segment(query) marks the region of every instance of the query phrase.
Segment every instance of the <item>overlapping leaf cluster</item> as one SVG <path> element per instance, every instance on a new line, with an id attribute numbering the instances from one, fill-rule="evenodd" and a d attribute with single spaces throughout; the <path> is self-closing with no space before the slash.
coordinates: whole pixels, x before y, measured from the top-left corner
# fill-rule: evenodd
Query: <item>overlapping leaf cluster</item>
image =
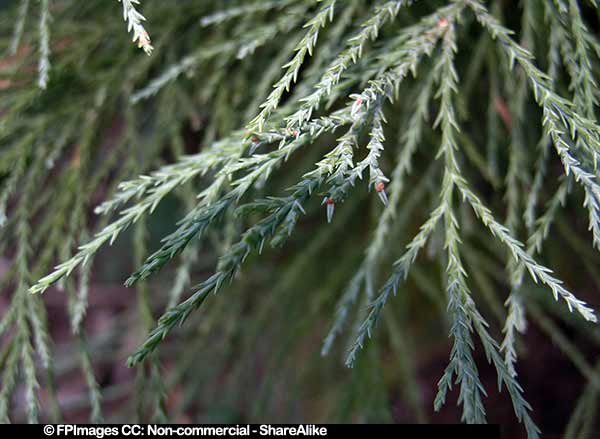
<path id="1" fill-rule="evenodd" d="M 6 216 L 4 247 L 13 261 L 3 283 L 13 287 L 10 309 L 0 324 L 0 333 L 11 331 L 2 358 L 5 374 L 0 392 L 0 416 L 7 420 L 9 399 L 17 379 L 19 361 L 24 365 L 29 419 L 37 420 L 35 345 L 47 373 L 52 374 L 46 314 L 39 294 L 56 285 L 69 292 L 72 328 L 82 341 L 81 357 L 97 421 L 101 418 L 99 397 L 82 328 L 92 261 L 102 247 L 134 229 L 137 269 L 125 282 L 138 290 L 145 328 L 152 330 L 127 364 L 134 367 L 147 358 L 152 365 L 144 373 L 156 395 L 155 416 L 166 419 L 158 348 L 177 326 L 205 311 L 200 306 L 236 282 L 249 257 L 261 253 L 266 246 L 281 247 L 298 235 L 307 246 L 316 236 L 305 236 L 304 218 L 320 218 L 319 230 L 335 237 L 334 227 L 350 222 L 343 213 L 367 196 L 374 212 L 366 241 L 347 232 L 340 238 L 361 256 L 339 266 L 351 271 L 320 353 L 328 355 L 337 339 L 347 332 L 351 339 L 345 363 L 354 366 L 381 319 L 393 322 L 392 295 L 406 296 L 405 281 L 419 270 L 418 256 L 426 250 L 443 273 L 446 309 L 452 346 L 449 363 L 440 380 L 434 408 L 441 409 L 452 386 L 458 385 L 464 423 L 486 422 L 485 389 L 479 377 L 474 338 L 478 338 L 529 437 L 540 434 L 517 378 L 519 333 L 525 332 L 527 318 L 542 319 L 525 275 L 584 321 L 597 322 L 595 310 L 545 265 L 543 247 L 567 200 L 587 215 L 592 246 L 600 247 L 600 188 L 597 164 L 600 151 L 596 81 L 600 43 L 589 29 L 582 8 L 596 10 L 595 2 L 525 0 L 522 23 L 505 25 L 503 3 L 468 0 L 430 2 L 305 0 L 236 2 L 224 9 L 220 1 L 147 6 L 156 46 L 152 48 L 137 1 L 122 0 L 123 14 L 134 41 L 152 57 L 137 57 L 115 36 L 95 27 L 78 41 L 66 40 L 66 49 L 50 49 L 49 41 L 61 42 L 61 18 L 81 30 L 104 5 L 91 4 L 79 12 L 65 2 L 41 1 L 38 79 L 27 73 L 32 41 L 25 41 L 30 4 L 22 0 L 11 45 L 11 72 L 2 122 L 2 208 Z M 155 252 L 145 255 L 147 218 L 171 195 L 180 198 L 188 211 Z M 176 259 L 179 264 L 167 302 L 170 306 L 152 326 L 152 278 Z M 476 241 L 502 255 L 507 274 L 491 289 L 487 271 L 473 261 Z M 203 280 L 190 277 L 202 243 L 217 239 L 220 256 L 214 273 Z M 501 307 L 490 326 L 473 289 L 486 290 L 486 301 L 506 300 L 506 313 Z M 186 156 L 185 123 L 201 133 L 200 150 Z M 103 200 L 94 210 L 105 219 L 91 222 L 86 215 L 101 190 Z M 598 373 L 577 359 L 591 383 L 598 383 Z M 416 233 L 405 213 L 425 218 Z M 561 165 L 559 184 L 554 184 L 552 163 Z M 53 33 L 47 30 L 53 2 L 56 9 Z M 177 160 L 161 166 L 166 150 Z M 493 335 L 496 324 L 504 328 L 503 340 Z M 487 102 L 485 121 L 477 113 L 482 102 Z M 114 113 L 122 120 L 122 129 L 115 131 Z M 511 137 L 508 146 L 498 133 L 504 131 Z M 579 413 L 593 403 L 586 396 Z M 57 258 L 63 261 L 51 271 L 50 265 Z M 305 262 L 291 261 L 291 271 Z M 198 280 L 188 295 L 186 284 Z M 570 428 L 580 428 L 578 414 Z M 486 187 L 504 196 L 485 194 Z M 31 248 L 43 249 L 34 259 Z M 416 161 L 420 172 L 411 176 Z M 147 172 L 123 182 L 124 177 Z M 327 298 L 339 291 L 329 288 Z"/>

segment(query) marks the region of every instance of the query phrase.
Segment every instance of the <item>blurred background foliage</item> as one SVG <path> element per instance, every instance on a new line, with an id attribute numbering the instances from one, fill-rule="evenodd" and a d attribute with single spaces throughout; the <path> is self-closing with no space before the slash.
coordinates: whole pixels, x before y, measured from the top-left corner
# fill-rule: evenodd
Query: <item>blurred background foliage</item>
<path id="1" fill-rule="evenodd" d="M 219 11 L 266 2 L 183 0 L 145 1 L 140 5 L 155 51 L 149 57 L 130 43 L 119 2 L 50 0 L 50 74 L 46 90 L 38 88 L 40 1 L 31 0 L 16 53 L 10 53 L 23 1 L 2 1 L 0 20 L 0 161 L 2 201 L 7 218 L 2 229 L 2 255 L 0 416 L 10 421 L 126 422 L 457 422 L 460 418 L 454 389 L 445 407 L 434 413 L 433 402 L 450 350 L 443 233 L 436 231 L 396 296 L 390 299 L 372 337 L 352 370 L 344 366 L 345 356 L 366 313 L 369 298 L 362 295 L 328 356 L 321 356 L 322 345 L 334 319 L 338 302 L 358 269 L 384 206 L 366 184 L 358 184 L 328 225 L 321 196 L 304 205 L 306 213 L 283 248 L 266 247 L 260 256 L 253 254 L 236 280 L 210 299 L 145 362 L 129 370 L 125 362 L 165 310 L 189 295 L 190 288 L 212 274 L 219 257 L 260 214 L 252 212 L 246 220 L 231 214 L 201 242 L 195 241 L 159 273 L 127 289 L 122 284 L 191 208 L 214 174 L 200 175 L 167 195 L 152 214 L 141 219 L 84 266 L 42 295 L 30 295 L 26 290 L 111 220 L 93 213 L 95 207 L 116 193 L 118 184 L 200 151 L 245 125 L 255 116 L 306 30 L 301 27 L 320 7 L 312 1 L 290 1 L 211 24 L 205 20 Z M 600 385 L 600 328 L 571 313 L 540 285 L 527 280 L 521 290 L 529 326 L 517 340 L 519 381 L 544 437 L 593 437 L 600 427 L 597 420 Z M 457 102 L 462 129 L 459 139 L 466 156 L 462 170 L 499 218 L 505 218 L 511 137 L 517 124 L 526 148 L 523 174 L 516 180 L 524 199 L 531 186 L 541 132 L 541 112 L 530 96 L 519 114 L 512 105 L 516 76 L 504 66 L 491 41 L 466 15 L 455 62 L 461 82 Z M 573 190 L 557 213 L 539 259 L 595 310 L 600 308 L 599 254 L 592 246 L 581 192 Z M 428 128 L 423 136 L 376 270 L 376 285 L 384 282 L 392 265 L 436 205 L 443 168 L 434 158 L 440 144 L 440 133 Z M 499 341 L 507 314 L 504 303 L 511 289 L 505 247 L 490 238 L 469 208 L 460 209 L 462 252 L 474 298 Z M 310 91 L 323 69 L 374 8 L 376 1 L 352 0 L 341 2 L 340 18 L 325 26 L 313 57 L 304 61 L 299 84 L 283 101 L 284 110 Z M 263 184 L 254 185 L 250 199 L 282 194 L 336 144 L 337 134 L 326 134 L 296 153 Z M 396 102 L 386 104 L 385 146 L 380 166 L 391 173 L 404 140 L 406 121 L 414 111 L 416 77 L 402 81 Z M 501 423 L 507 438 L 523 436 L 506 393 L 497 391 L 496 376 L 477 340 L 474 354 L 487 395 L 488 422 Z M 386 39 L 447 2 L 428 0 L 403 9 L 364 52 L 377 54 Z M 345 106 L 348 92 L 362 89 L 369 62 L 354 65 L 330 99 L 328 112 Z M 518 1 L 486 2 L 506 25 L 521 35 L 523 6 Z M 550 157 L 540 199 L 541 206 L 553 196 L 564 171 L 558 158 Z M 547 66 L 548 34 L 542 24 L 532 36 L 541 67 Z M 172 68 L 181 69 L 155 93 L 138 94 Z M 581 6 L 589 31 L 596 36 L 598 13 L 583 1 Z M 554 78 L 563 97 L 570 94 L 566 62 Z M 529 1 L 537 23 L 545 23 L 544 1 Z M 439 105 L 434 99 L 429 112 L 433 121 Z"/>

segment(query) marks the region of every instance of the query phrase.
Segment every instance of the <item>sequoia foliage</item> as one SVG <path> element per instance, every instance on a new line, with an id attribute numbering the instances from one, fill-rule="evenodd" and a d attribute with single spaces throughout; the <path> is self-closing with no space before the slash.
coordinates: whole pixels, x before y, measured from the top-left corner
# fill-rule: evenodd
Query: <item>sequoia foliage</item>
<path id="1" fill-rule="evenodd" d="M 0 158 L 4 310 L 0 325 L 1 347 L 0 420 L 21 416 L 13 395 L 22 387 L 26 420 L 60 420 L 63 412 L 55 384 L 60 374 L 51 336 L 54 319 L 41 295 L 65 295 L 74 351 L 87 385 L 90 420 L 103 422 L 103 390 L 94 369 L 99 336 L 119 341 L 123 331 L 146 332 L 126 362 L 138 370 L 132 398 L 139 420 L 173 421 L 202 410 L 194 402 L 208 385 L 229 394 L 249 380 L 243 364 L 268 355 L 260 399 L 249 416 L 258 416 L 278 390 L 319 379 L 311 364 L 332 364 L 341 353 L 347 367 L 330 373 L 331 420 L 389 420 L 389 382 L 402 382 L 402 397 L 418 421 L 426 421 L 430 413 L 416 379 L 420 346 L 440 342 L 440 329 L 449 335 L 447 368 L 440 371 L 434 410 L 457 398 L 465 423 L 485 423 L 487 389 L 480 375 L 482 351 L 528 437 L 539 437 L 535 410 L 516 375 L 529 321 L 543 330 L 588 381 L 564 434 L 584 438 L 594 426 L 600 382 L 599 369 L 564 331 L 565 326 L 598 349 L 600 217 L 600 127 L 598 120 L 600 41 L 596 34 L 599 10 L 596 0 L 448 1 L 293 0 L 213 1 L 113 1 L 23 0 L 10 2 L 2 12 Z M 90 309 L 90 286 L 111 257 L 135 266 L 124 284 L 131 289 L 127 317 L 107 334 L 88 334 L 85 323 Z M 306 364 L 305 380 L 276 382 L 276 364 L 294 368 L 299 360 Z M 132 244 L 110 254 L 108 247 L 121 241 Z M 168 403 L 180 387 L 178 404 Z"/>

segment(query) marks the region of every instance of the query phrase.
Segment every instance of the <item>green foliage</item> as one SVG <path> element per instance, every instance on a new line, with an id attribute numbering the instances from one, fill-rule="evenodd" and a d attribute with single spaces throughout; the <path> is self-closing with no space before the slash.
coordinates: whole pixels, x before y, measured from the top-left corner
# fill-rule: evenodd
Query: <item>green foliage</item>
<path id="1" fill-rule="evenodd" d="M 160 347 L 174 346 L 184 355 L 171 380 L 182 383 L 211 323 L 245 341 L 244 354 L 249 355 L 274 309 L 285 313 L 280 356 L 285 357 L 298 334 L 319 330 L 322 356 L 333 353 L 335 342 L 348 332 L 347 367 L 375 367 L 370 354 L 388 345 L 377 334 L 377 323 L 386 320 L 391 347 L 407 354 L 406 340 L 395 324 L 399 308 L 409 306 L 410 278 L 429 293 L 428 314 L 442 307 L 452 345 L 449 362 L 439 381 L 434 406 L 439 411 L 456 384 L 464 423 L 486 423 L 485 390 L 476 360 L 479 341 L 529 438 L 540 434 L 517 377 L 519 341 L 531 318 L 560 340 L 546 315 L 558 300 L 578 318 L 581 331 L 596 331 L 597 313 L 570 287 L 543 262 L 548 239 L 568 204 L 576 218 L 587 217 L 590 235 L 585 261 L 593 279 L 600 247 L 600 128 L 597 117 L 600 46 L 582 10 L 599 11 L 595 2 L 524 0 L 521 24 L 502 17 L 517 10 L 504 2 L 467 0 L 423 2 L 402 1 L 331 0 L 160 2 L 121 0 L 125 31 L 116 6 L 90 0 L 83 6 L 60 0 L 21 1 L 11 6 L 15 31 L 1 42 L 9 57 L 1 72 L 7 83 L 3 93 L 0 211 L 5 213 L 2 247 L 11 264 L 1 283 L 12 299 L 0 323 L 0 335 L 6 334 L 1 353 L 0 420 L 9 421 L 10 403 L 22 368 L 28 421 L 38 422 L 38 379 L 44 372 L 54 404 L 52 346 L 42 293 L 54 286 L 68 295 L 68 309 L 94 422 L 103 421 L 101 389 L 94 375 L 94 356 L 84 327 L 94 260 L 104 246 L 124 237 L 133 240 L 135 270 L 125 283 L 138 292 L 139 328 L 150 333 L 127 362 L 138 369 L 138 416 L 163 421 L 174 419 L 166 408 L 167 386 Z M 213 299 L 210 294 L 253 285 L 242 269 L 269 263 L 252 255 L 287 251 L 299 254 L 278 267 L 273 296 L 263 298 L 247 322 L 237 323 L 244 299 Z M 560 345 L 593 385 L 583 394 L 567 430 L 573 435 L 597 405 L 599 373 L 567 341 Z M 173 197 L 188 211 L 153 253 L 148 218 Z M 187 291 L 200 260 L 206 261 L 203 244 L 220 257 L 212 274 Z M 322 269 L 319 254 L 332 245 L 341 253 L 327 262 L 326 280 L 310 283 L 302 274 Z M 330 332 L 320 326 L 316 308 L 333 317 Z M 305 281 L 302 301 L 284 293 Z M 140 11 L 144 11 L 156 42 L 153 48 Z M 414 389 L 414 367 L 400 359 Z M 166 295 L 153 281 L 164 277 L 170 282 Z M 343 388 L 335 400 L 350 399 L 360 397 Z M 545 287 L 545 296 L 535 298 L 533 282 Z M 130 48 L 124 30 L 147 55 Z M 408 398 L 420 414 L 418 390 Z M 6 19 L 0 23 L 6 36 L 13 27 Z M 401 307 L 392 308 L 395 294 L 402 296 Z M 440 274 L 443 286 L 432 280 L 431 272 Z M 37 60 L 37 78 L 27 67 Z M 180 325 L 180 335 L 164 341 Z M 150 409 L 142 394 L 152 393 Z M 103 219 L 89 220 L 91 209 Z M 507 274 L 495 280 L 501 266 Z M 495 305 L 500 297 L 507 309 Z M 363 226 L 352 223 L 357 214 Z"/>

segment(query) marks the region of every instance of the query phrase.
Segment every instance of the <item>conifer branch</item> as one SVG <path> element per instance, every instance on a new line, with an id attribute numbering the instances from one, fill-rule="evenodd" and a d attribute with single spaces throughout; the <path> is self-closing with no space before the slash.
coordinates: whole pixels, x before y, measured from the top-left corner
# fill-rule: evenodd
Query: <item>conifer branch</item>
<path id="1" fill-rule="evenodd" d="M 600 151 L 600 129 L 593 120 L 589 119 L 573 110 L 573 105 L 553 91 L 550 78 L 536 67 L 533 62 L 533 56 L 510 37 L 511 32 L 497 22 L 495 18 L 490 15 L 481 3 L 469 0 L 468 3 L 473 10 L 479 22 L 489 31 L 491 35 L 501 43 L 501 48 L 508 54 L 511 65 L 516 61 L 523 69 L 531 83 L 536 101 L 543 111 L 543 122 L 544 128 L 553 142 L 567 175 L 572 173 L 576 181 L 583 186 L 585 197 L 584 205 L 589 211 L 589 226 L 594 238 L 594 245 L 600 249 L 600 186 L 592 172 L 586 170 L 581 160 L 574 156 L 572 150 L 572 142 L 577 141 L 589 158 L 595 162 L 595 157 Z"/>
<path id="2" fill-rule="evenodd" d="M 308 8 L 306 5 L 301 5 L 292 11 L 277 18 L 274 22 L 258 27 L 251 32 L 246 33 L 240 38 L 209 46 L 202 45 L 198 50 L 186 56 L 176 63 L 171 65 L 158 76 L 150 81 L 141 89 L 134 93 L 131 97 L 131 102 L 136 103 L 155 95 L 168 84 L 174 81 L 182 75 L 191 73 L 200 66 L 216 59 L 242 59 L 251 54 L 260 47 L 266 44 L 282 32 L 288 32 L 295 27 L 302 19 Z"/>
<path id="3" fill-rule="evenodd" d="M 308 29 L 305 35 L 296 47 L 294 56 L 290 62 L 283 66 L 286 70 L 283 76 L 274 86 L 272 91 L 266 101 L 262 104 L 260 113 L 248 124 L 247 129 L 250 132 L 262 132 L 263 128 L 273 111 L 277 108 L 284 93 L 289 91 L 292 84 L 296 82 L 301 68 L 304 62 L 306 55 L 312 56 L 313 51 L 317 42 L 321 29 L 325 27 L 327 23 L 333 21 L 335 8 L 336 4 L 336 0 L 322 0 L 324 4 L 313 18 L 308 21 L 304 27 Z"/>
<path id="4" fill-rule="evenodd" d="M 293 3 L 297 0 L 280 0 L 278 1 L 255 2 L 251 4 L 231 7 L 227 9 L 221 10 L 201 18 L 200 23 L 203 26 L 218 25 L 236 18 L 241 17 L 246 18 L 251 15 L 276 10 L 281 10 Z"/>
<path id="5" fill-rule="evenodd" d="M 448 310 L 453 318 L 451 332 L 454 342 L 449 365 L 438 384 L 439 390 L 434 403 L 435 410 L 439 410 L 445 401 L 447 392 L 451 388 L 454 374 L 461 387 L 458 401 L 463 405 L 463 421 L 469 423 L 485 423 L 485 411 L 482 398 L 486 393 L 478 377 L 477 368 L 472 356 L 473 344 L 470 334 L 475 330 L 482 341 L 489 362 L 493 363 L 497 370 L 499 387 L 504 383 L 509 392 L 517 418 L 524 423 L 529 437 L 534 438 L 539 437 L 539 430 L 530 417 L 529 412 L 531 408 L 522 396 L 522 389 L 514 379 L 499 352 L 496 343 L 487 332 L 487 323 L 477 311 L 466 281 L 466 272 L 462 264 L 459 249 L 460 239 L 457 219 L 452 206 L 455 188 L 462 192 L 466 185 L 460 174 L 455 152 L 458 147 L 453 135 L 459 129 L 454 117 L 452 102 L 452 95 L 457 89 L 458 78 L 454 68 L 454 53 L 456 49 L 453 25 L 451 24 L 444 40 L 444 54 L 440 62 L 444 65 L 443 81 L 439 93 L 441 99 L 440 110 L 437 120 L 442 130 L 442 142 L 439 154 L 443 154 L 445 161 L 445 172 L 443 185 L 442 206 L 444 210 L 445 230 L 445 244 L 448 254 L 448 262 L 447 266 L 448 284 L 447 289 L 449 300 Z"/>
<path id="6" fill-rule="evenodd" d="M 392 99 L 393 91 L 408 72 L 416 70 L 416 66 L 421 56 L 430 53 L 438 39 L 443 35 L 450 20 L 455 20 L 462 8 L 459 4 L 455 4 L 441 9 L 436 13 L 424 18 L 416 28 L 408 31 L 415 37 L 415 29 L 422 32 L 421 38 L 413 38 L 405 44 L 415 46 L 414 50 L 406 49 L 408 58 L 382 75 L 379 80 L 371 82 L 371 86 L 362 93 L 362 101 L 369 101 L 377 91 Z M 392 293 L 396 294 L 399 283 L 405 279 L 420 250 L 424 247 L 435 226 L 443 215 L 443 207 L 434 210 L 426 223 L 422 226 L 421 230 L 408 245 L 406 253 L 394 264 L 394 271 L 379 292 L 377 297 L 370 305 L 370 311 L 366 319 L 360 326 L 357 333 L 356 340 L 352 346 L 346 360 L 346 365 L 350 367 L 354 365 L 358 351 L 362 349 L 367 337 L 370 337 L 372 331 L 384 306 Z M 429 91 L 427 90 L 422 98 L 427 103 Z M 438 65 L 435 70 L 441 71 Z M 426 111 L 422 106 L 421 111 Z"/>
<path id="7" fill-rule="evenodd" d="M 600 249 L 600 186 L 597 163 L 600 152 L 600 127 L 597 122 L 600 45 L 587 11 L 598 12 L 597 2 L 580 3 L 575 0 L 525 1 L 518 17 L 503 21 L 511 6 L 501 1 L 456 0 L 447 2 L 299 0 L 236 2 L 146 2 L 143 9 L 162 39 L 155 46 L 170 48 L 160 57 L 140 57 L 123 38 L 107 38 L 124 30 L 113 9 L 39 0 L 33 24 L 30 0 L 22 0 L 6 10 L 6 58 L 2 64 L 0 180 L 0 246 L 6 266 L 0 279 L 6 306 L 0 321 L 0 421 L 62 421 L 54 386 L 78 366 L 91 422 L 102 422 L 106 404 L 128 384 L 107 387 L 95 375 L 97 349 L 121 345 L 132 323 L 150 332 L 128 361 L 130 367 L 147 360 L 137 371 L 132 399 L 140 422 L 166 422 L 209 400 L 201 395 L 239 387 L 247 378 L 246 362 L 223 373 L 233 355 L 261 355 L 272 347 L 257 342 L 266 331 L 277 348 L 260 369 L 266 380 L 253 414 L 258 416 L 279 383 L 270 372 L 306 355 L 302 340 L 312 340 L 336 300 L 335 313 L 320 352 L 325 356 L 346 330 L 350 336 L 345 365 L 358 368 L 350 386 L 336 386 L 348 394 L 347 419 L 365 408 L 361 392 L 365 384 L 379 403 L 383 386 L 366 379 L 366 370 L 380 367 L 380 354 L 408 355 L 399 331 L 413 333 L 412 317 L 432 309 L 442 311 L 435 332 L 449 319 L 449 362 L 438 384 L 435 409 L 442 407 L 455 383 L 464 423 L 486 422 L 485 395 L 477 352 L 482 347 L 529 438 L 540 436 L 517 378 L 517 340 L 531 315 L 584 375 L 595 383 L 597 374 L 558 328 L 563 320 L 586 340 L 597 341 L 587 322 L 597 321 L 593 296 L 575 296 L 548 267 L 564 272 L 581 262 L 585 282 L 600 283 L 592 250 L 579 237 L 579 213 L 588 217 L 592 244 Z M 132 248 L 136 269 L 125 282 L 136 289 L 138 300 L 124 301 L 116 323 L 104 331 L 86 332 L 85 318 L 98 313 L 91 296 L 105 277 L 92 264 L 106 244 L 132 236 L 133 246 L 118 247 L 119 254 Z M 53 286 L 66 294 L 66 321 L 74 336 L 62 362 L 56 363 L 45 299 L 37 294 Z M 118 0 L 133 41 L 149 55 L 153 50 L 138 0 Z M 553 325 L 532 303 L 524 272 L 560 299 Z M 589 394 L 575 411 L 569 430 L 584 434 L 595 407 Z M 417 389 L 409 362 L 385 355 L 392 368 L 398 366 L 407 388 Z M 562 260 L 551 231 L 556 228 L 579 258 Z M 211 293 L 223 292 L 234 280 L 232 295 L 195 314 Z M 213 272 L 188 292 L 196 273 L 204 273 L 216 252 L 220 257 Z M 165 221 L 175 225 L 156 247 L 149 240 Z M 386 305 L 402 286 L 406 300 L 400 310 Z M 290 242 L 290 247 L 273 258 L 253 255 Z M 573 189 L 582 190 L 583 209 L 560 211 L 578 197 Z M 193 318 L 167 346 L 160 343 L 189 317 Z M 200 374 L 190 374 L 190 365 L 215 358 Z M 182 389 L 181 398 L 166 411 L 171 389 Z M 419 420 L 424 419 L 417 396 L 407 396 Z M 258 296 L 243 292 L 279 278 Z M 386 335 L 374 338 L 385 307 Z M 485 304 L 497 319 L 489 325 L 480 311 Z M 182 362 L 161 363 L 185 350 Z M 368 341 L 373 355 L 358 358 Z M 322 263 L 332 253 L 336 259 L 332 269 Z M 159 219 L 147 233 L 150 214 Z M 509 285 L 509 297 L 503 297 L 501 285 Z M 198 397 L 206 383 L 216 383 Z M 87 217 L 94 206 L 99 218 Z M 466 73 L 460 87 L 457 71 Z M 156 309 L 164 314 L 154 324 Z M 416 288 L 427 295 L 410 294 Z"/>
<path id="8" fill-rule="evenodd" d="M 444 173 L 440 206 L 445 226 L 445 245 L 448 261 L 446 269 L 447 277 L 448 311 L 453 321 L 450 334 L 454 341 L 449 363 L 438 385 L 439 390 L 434 403 L 435 410 L 439 410 L 445 401 L 447 392 L 451 387 L 456 375 L 456 383 L 461 385 L 458 402 L 463 408 L 462 421 L 469 423 L 485 423 L 486 421 L 482 398 L 486 393 L 478 377 L 478 371 L 473 357 L 472 324 L 471 317 L 465 312 L 465 308 L 472 305 L 472 299 L 466 283 L 466 272 L 462 264 L 459 249 L 460 239 L 458 229 L 458 224 L 453 205 L 453 198 L 460 174 L 456 153 L 458 147 L 455 137 L 458 127 L 452 102 L 454 94 L 457 90 L 458 78 L 454 65 L 454 54 L 456 50 L 454 22 L 443 22 L 445 30 L 443 50 L 439 61 L 442 79 L 438 93 L 440 100 L 440 107 L 435 124 L 440 126 L 442 133 L 441 144 L 438 155 L 444 158 Z"/>
<path id="9" fill-rule="evenodd" d="M 536 262 L 524 249 L 524 245 L 512 236 L 506 227 L 496 221 L 491 212 L 471 190 L 462 181 L 458 187 L 463 197 L 471 206 L 478 217 L 494 236 L 498 238 L 508 249 L 517 262 L 523 263 L 532 278 L 535 282 L 539 281 L 551 290 L 555 300 L 562 298 L 566 303 L 570 311 L 576 310 L 585 320 L 593 322 L 598 321 L 594 311 L 586 303 L 579 299 L 564 287 L 562 282 L 551 274 L 552 270 Z"/>
<path id="10" fill-rule="evenodd" d="M 510 127 L 511 132 L 510 155 L 506 179 L 506 188 L 507 212 L 505 224 L 507 228 L 514 236 L 518 235 L 523 215 L 520 215 L 522 186 L 529 185 L 526 162 L 525 117 L 525 112 L 527 101 L 527 80 L 523 72 L 519 72 L 517 83 L 511 89 L 513 95 L 511 99 L 511 113 L 513 117 Z M 517 264 L 510 258 L 507 267 L 511 280 L 511 287 L 510 294 L 505 302 L 508 312 L 503 329 L 505 336 L 501 344 L 501 350 L 504 354 L 505 362 L 512 377 L 516 376 L 515 364 L 517 359 L 515 343 L 517 332 L 522 333 L 526 330 L 526 316 L 520 289 L 521 281 L 516 279 Z M 534 49 L 533 31 L 535 26 L 533 16 L 532 3 L 526 3 L 523 10 L 521 45 Z M 543 180 L 543 174 L 539 173 L 538 177 Z M 542 157 L 540 167 L 545 164 Z"/>
<path id="11" fill-rule="evenodd" d="M 378 37 L 380 31 L 385 24 L 395 18 L 402 6 L 411 4 L 413 0 L 401 0 L 399 1 L 388 1 L 374 9 L 373 13 L 362 25 L 357 35 L 348 40 L 348 47 L 336 57 L 327 69 L 324 75 L 315 86 L 315 91 L 308 96 L 301 99 L 302 104 L 300 109 L 286 118 L 288 129 L 294 129 L 300 127 L 307 121 L 311 119 L 313 113 L 324 99 L 331 94 L 333 87 L 337 85 L 348 68 L 359 61 L 363 54 L 364 46 Z"/>
<path id="12" fill-rule="evenodd" d="M 443 208 L 439 207 L 432 212 L 427 220 L 421 227 L 419 232 L 406 247 L 406 252 L 394 264 L 394 269 L 392 274 L 380 290 L 374 301 L 370 304 L 370 308 L 368 316 L 360 326 L 357 332 L 355 340 L 346 357 L 346 367 L 353 367 L 356 361 L 357 356 L 360 350 L 364 347 L 367 337 L 371 337 L 373 331 L 383 309 L 392 294 L 396 295 L 399 284 L 407 278 L 409 272 L 419 253 L 425 246 L 428 240 L 444 213 Z"/>
<path id="13" fill-rule="evenodd" d="M 303 212 L 303 204 L 319 187 L 323 180 L 318 169 L 313 175 L 309 175 L 300 183 L 294 187 L 292 195 L 284 198 L 274 198 L 265 201 L 271 213 L 261 221 L 247 230 L 243 235 L 240 241 L 231 247 L 220 259 L 218 270 L 213 276 L 194 288 L 195 292 L 185 301 L 170 309 L 159 319 L 157 327 L 151 331 L 143 345 L 129 358 L 128 365 L 131 367 L 142 361 L 149 354 L 155 350 L 158 345 L 171 331 L 177 325 L 181 325 L 194 310 L 198 309 L 211 292 L 217 293 L 224 283 L 233 279 L 252 250 L 261 250 L 266 240 L 275 236 L 276 238 L 271 243 L 278 244 L 284 235 L 274 235 L 280 227 L 288 236 L 295 227 L 297 219 Z"/>
<path id="14" fill-rule="evenodd" d="M 30 0 L 21 0 L 18 16 L 15 27 L 10 47 L 10 54 L 14 56 L 17 52 L 22 39 L 23 34 L 28 13 Z"/>
<path id="15" fill-rule="evenodd" d="M 38 65 L 38 71 L 39 75 L 38 82 L 38 86 L 42 89 L 46 89 L 49 80 L 50 60 L 49 62 L 50 52 L 50 36 L 49 23 L 50 19 L 49 4 L 49 0 L 41 0 L 40 8 L 41 7 L 39 26 L 40 40 L 40 49 L 39 47 L 40 55 Z"/>
<path id="16" fill-rule="evenodd" d="M 133 32 L 132 41 L 138 44 L 138 48 L 141 48 L 147 55 L 151 55 L 153 49 L 149 35 L 142 23 L 147 19 L 136 10 L 135 6 L 140 4 L 140 0 L 117 0 L 122 3 L 123 11 L 123 18 L 127 23 L 127 33 Z"/>

